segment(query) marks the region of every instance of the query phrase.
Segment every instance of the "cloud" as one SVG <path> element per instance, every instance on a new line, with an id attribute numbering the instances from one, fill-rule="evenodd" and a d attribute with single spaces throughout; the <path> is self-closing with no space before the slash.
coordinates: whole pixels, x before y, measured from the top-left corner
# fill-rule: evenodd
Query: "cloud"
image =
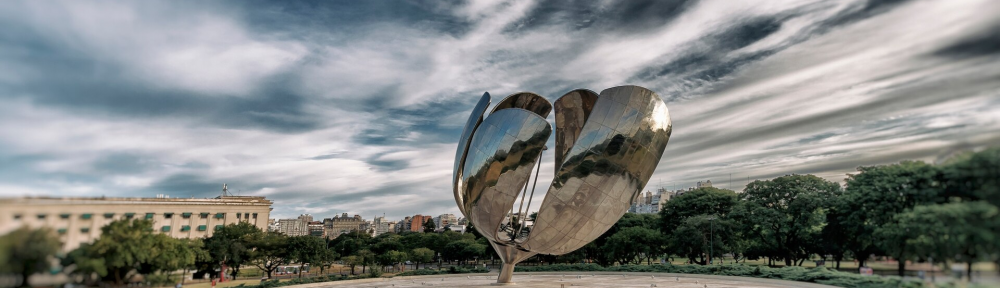
<path id="1" fill-rule="evenodd" d="M 995 29 L 1000 17 L 991 1 L 951 2 L 899 1 L 792 1 L 751 2 L 607 1 L 428 1 L 327 3 L 258 1 L 203 3 L 158 2 L 73 4 L 41 1 L 0 4 L 0 71 L 0 195 L 145 196 L 214 197 L 225 182 L 232 192 L 275 199 L 273 217 L 284 218 L 307 212 L 321 218 L 345 212 L 364 216 L 457 213 L 450 185 L 456 141 L 469 112 L 485 90 L 494 95 L 494 101 L 517 91 L 534 91 L 551 100 L 575 88 L 601 89 L 624 84 L 642 85 L 658 92 L 669 106 L 675 131 L 650 185 L 682 188 L 707 179 L 727 188 L 731 172 L 737 191 L 743 182 L 794 173 L 812 173 L 838 182 L 858 166 L 912 159 L 934 161 L 962 149 L 973 149 L 997 142 L 1000 108 Z M 552 154 L 544 155 L 536 198 L 541 200 L 554 168 Z"/>

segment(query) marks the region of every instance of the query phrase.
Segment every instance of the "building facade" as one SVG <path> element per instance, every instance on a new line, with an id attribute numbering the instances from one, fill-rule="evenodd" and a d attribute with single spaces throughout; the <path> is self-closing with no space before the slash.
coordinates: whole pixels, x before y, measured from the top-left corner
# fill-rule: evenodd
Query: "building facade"
<path id="1" fill-rule="evenodd" d="M 47 227 L 57 231 L 64 251 L 69 251 L 98 238 L 102 227 L 113 221 L 121 219 L 144 219 L 153 220 L 153 230 L 177 238 L 200 238 L 212 235 L 215 230 L 225 225 L 243 222 L 252 224 L 263 231 L 267 231 L 272 202 L 264 197 L 248 196 L 221 196 L 208 199 L 184 198 L 114 198 L 32 197 L 0 199 L 0 236 L 23 226 L 35 228 Z"/>
<path id="2" fill-rule="evenodd" d="M 304 222 L 297 218 L 293 219 L 278 219 L 278 232 L 284 234 L 288 236 L 301 236 L 309 234 L 308 223 Z"/>
<path id="3" fill-rule="evenodd" d="M 337 237 L 340 235 L 348 233 L 352 231 L 361 230 L 366 221 L 359 215 L 355 215 L 351 218 L 346 212 L 341 215 L 335 216 L 332 218 L 327 218 L 323 220 L 326 231 L 325 237 L 332 239 Z"/>
<path id="4" fill-rule="evenodd" d="M 628 211 L 629 213 L 646 214 L 652 214 L 657 213 L 662 210 L 666 202 L 673 198 L 676 192 L 661 188 L 655 193 L 648 191 L 642 194 L 633 202 Z"/>

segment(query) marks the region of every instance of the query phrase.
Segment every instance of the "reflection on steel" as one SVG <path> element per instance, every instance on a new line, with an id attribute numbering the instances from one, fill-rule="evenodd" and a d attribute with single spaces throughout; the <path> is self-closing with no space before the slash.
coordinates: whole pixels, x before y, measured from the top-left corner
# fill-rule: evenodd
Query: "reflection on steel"
<path id="1" fill-rule="evenodd" d="M 571 252 L 585 245 L 609 229 L 627 210 L 631 202 L 646 184 L 656 167 L 669 140 L 671 125 L 667 108 L 658 95 L 647 89 L 636 86 L 622 86 L 603 90 L 600 95 L 588 90 L 574 90 L 559 98 L 554 104 L 556 124 L 555 175 L 534 220 L 525 219 L 524 203 L 526 194 L 529 208 L 535 188 L 528 192 L 531 169 L 540 166 L 541 156 L 552 129 L 545 118 L 554 107 L 545 98 L 532 93 L 516 93 L 502 100 L 484 120 L 483 116 L 490 101 L 490 95 L 485 93 L 470 116 L 458 146 L 453 182 L 455 197 L 461 211 L 476 229 L 489 240 L 504 262 L 497 283 L 510 283 L 515 264 L 538 253 L 558 255 Z M 521 203 L 515 206 L 520 193 Z"/>

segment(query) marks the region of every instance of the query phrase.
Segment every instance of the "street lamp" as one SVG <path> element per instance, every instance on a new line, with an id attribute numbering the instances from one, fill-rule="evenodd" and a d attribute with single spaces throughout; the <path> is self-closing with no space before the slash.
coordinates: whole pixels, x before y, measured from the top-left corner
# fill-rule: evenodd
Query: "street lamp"
<path id="1" fill-rule="evenodd" d="M 712 258 L 714 245 L 714 223 L 715 217 L 711 217 L 707 219 L 709 220 L 711 229 L 710 230 L 710 247 L 709 260 L 709 264 L 713 264 Z"/>

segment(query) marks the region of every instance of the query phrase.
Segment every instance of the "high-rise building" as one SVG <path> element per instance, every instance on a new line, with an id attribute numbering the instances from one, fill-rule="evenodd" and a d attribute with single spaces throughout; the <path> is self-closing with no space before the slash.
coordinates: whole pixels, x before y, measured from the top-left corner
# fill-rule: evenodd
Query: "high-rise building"
<path id="1" fill-rule="evenodd" d="M 394 226 L 392 221 L 386 220 L 384 216 L 375 217 L 372 223 L 373 236 L 377 236 L 382 234 L 387 233 L 392 231 L 390 226 Z"/>
<path id="2" fill-rule="evenodd" d="M 77 248 L 81 243 L 90 243 L 100 236 L 102 227 L 113 221 L 123 219 L 142 219 L 153 220 L 153 230 L 176 238 L 200 238 L 212 235 L 215 230 L 225 225 L 244 222 L 251 224 L 264 231 L 268 230 L 268 220 L 273 202 L 262 197 L 252 196 L 225 196 L 207 199 L 203 198 L 170 198 L 166 196 L 155 198 L 110 198 L 106 197 L 94 198 L 68 197 L 31 197 L 0 199 L 0 236 L 23 226 L 36 228 L 47 227 L 57 231 L 64 252 Z"/>
<path id="3" fill-rule="evenodd" d="M 628 211 L 630 213 L 646 214 L 657 213 L 664 208 L 664 203 L 673 197 L 675 192 L 672 192 L 663 188 L 659 188 L 656 193 L 653 193 L 648 191 L 636 198 Z"/>
<path id="4" fill-rule="evenodd" d="M 308 235 L 313 236 L 319 237 L 323 237 L 326 235 L 325 231 L 325 227 L 323 223 L 319 221 L 312 221 L 307 223 Z"/>
<path id="5" fill-rule="evenodd" d="M 454 214 L 442 214 L 434 218 L 435 226 L 438 230 L 442 230 L 446 227 L 450 225 L 457 225 L 458 219 Z"/>
<path id="6" fill-rule="evenodd" d="M 298 219 L 303 222 L 308 223 L 313 222 L 313 216 L 309 214 L 300 214 L 300 216 L 298 216 Z"/>
<path id="7" fill-rule="evenodd" d="M 297 218 L 293 219 L 278 219 L 278 232 L 282 233 L 288 236 L 298 236 L 309 235 L 308 222 L 305 222 Z"/>
<path id="8" fill-rule="evenodd" d="M 423 232 L 423 225 L 426 221 L 431 220 L 432 222 L 432 217 L 428 216 L 424 216 L 420 214 L 409 217 L 408 227 L 407 231 L 418 232 Z"/>

